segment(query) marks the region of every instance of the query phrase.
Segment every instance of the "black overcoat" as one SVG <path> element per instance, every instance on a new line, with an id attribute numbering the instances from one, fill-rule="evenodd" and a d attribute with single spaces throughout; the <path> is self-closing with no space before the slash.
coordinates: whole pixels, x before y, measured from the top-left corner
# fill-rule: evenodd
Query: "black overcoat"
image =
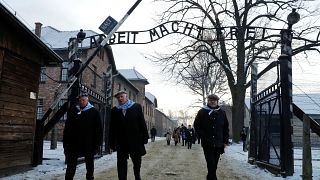
<path id="1" fill-rule="evenodd" d="M 63 138 L 63 144 L 65 153 L 76 153 L 79 157 L 91 154 L 91 155 L 96 153 L 99 147 L 102 143 L 102 125 L 99 112 L 93 107 L 85 111 L 81 111 L 81 114 L 75 106 L 68 111 L 67 119 L 65 123 Z"/>
<path id="2" fill-rule="evenodd" d="M 216 108 L 219 109 L 214 111 L 209 115 L 210 110 L 208 110 L 203 108 L 199 110 L 196 116 L 194 123 L 195 130 L 197 134 L 198 135 L 199 135 L 201 139 L 201 143 L 203 147 L 217 147 L 221 148 L 224 147 L 224 144 L 228 144 L 229 134 L 229 124 L 226 116 L 225 111 L 218 107 Z"/>
<path id="3" fill-rule="evenodd" d="M 133 155 L 137 155 L 142 156 L 146 154 L 146 150 L 145 149 L 144 144 L 147 144 L 149 137 L 147 128 L 142 110 L 142 108 L 140 104 L 135 103 L 135 104 L 126 110 L 126 114 L 123 116 L 122 110 L 115 107 L 113 107 L 111 111 L 110 132 L 109 141 L 111 149 L 115 149 L 119 152 L 128 154 Z"/>

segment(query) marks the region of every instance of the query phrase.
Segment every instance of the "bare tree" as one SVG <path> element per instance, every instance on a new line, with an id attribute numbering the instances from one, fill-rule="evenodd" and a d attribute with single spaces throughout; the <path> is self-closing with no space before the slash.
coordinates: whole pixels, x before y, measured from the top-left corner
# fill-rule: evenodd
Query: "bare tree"
<path id="1" fill-rule="evenodd" d="M 309 40 L 311 32 L 319 31 L 319 27 L 313 25 L 319 22 L 306 17 L 314 16 L 318 15 L 316 3 L 311 7 L 305 8 L 308 4 L 302 0 L 217 0 L 154 0 L 157 1 L 166 2 L 169 6 L 167 10 L 161 14 L 161 22 L 178 20 L 191 22 L 195 24 L 200 24 L 200 30 L 207 33 L 212 34 L 212 39 L 205 39 L 197 38 L 197 42 L 188 43 L 184 37 L 174 43 L 176 50 L 170 54 L 159 54 L 157 58 L 160 59 L 165 68 L 172 72 L 184 72 L 192 70 L 193 62 L 198 55 L 205 53 L 209 56 L 206 63 L 210 65 L 216 63 L 222 68 L 227 79 L 232 98 L 232 114 L 233 120 L 232 127 L 234 142 L 239 142 L 239 133 L 244 122 L 244 102 L 246 89 L 247 75 L 251 64 L 261 58 L 269 59 L 276 56 L 278 51 L 274 50 L 280 46 L 280 29 L 286 27 L 287 19 L 287 15 L 291 12 L 293 8 L 297 8 L 301 15 L 301 27 L 295 28 L 294 34 L 294 38 L 301 40 L 294 43 L 293 55 L 308 50 L 312 50 L 319 51 L 319 33 L 316 40 Z M 267 28 L 278 28 L 278 31 L 273 31 Z M 181 44 L 187 44 L 182 47 Z M 217 49 L 216 45 L 220 46 Z"/>

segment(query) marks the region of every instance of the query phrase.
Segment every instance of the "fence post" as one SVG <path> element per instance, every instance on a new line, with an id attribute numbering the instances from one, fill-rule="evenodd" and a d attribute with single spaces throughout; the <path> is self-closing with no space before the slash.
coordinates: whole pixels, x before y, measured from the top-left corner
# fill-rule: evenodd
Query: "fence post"
<path id="1" fill-rule="evenodd" d="M 310 119 L 304 113 L 303 118 L 303 163 L 302 176 L 303 180 L 311 180 L 312 178 L 312 162 L 311 151 L 310 132 Z"/>
<path id="2" fill-rule="evenodd" d="M 248 162 L 252 164 L 253 164 L 256 159 L 257 155 L 257 151 L 256 136 L 257 138 L 256 131 L 256 110 L 254 104 L 254 99 L 257 94 L 257 74 L 258 76 L 257 69 L 257 63 L 253 63 L 251 66 L 251 84 L 250 107 L 251 111 L 250 124 L 250 132 L 249 151 L 249 157 Z"/>
<path id="3" fill-rule="evenodd" d="M 280 74 L 281 104 L 280 125 L 280 148 L 281 168 L 281 172 L 284 177 L 288 176 L 292 176 L 294 171 L 293 152 L 292 137 L 291 139 L 292 131 L 292 127 L 291 123 L 292 115 L 292 69 L 291 56 L 282 54 L 279 58 L 280 68 Z"/>

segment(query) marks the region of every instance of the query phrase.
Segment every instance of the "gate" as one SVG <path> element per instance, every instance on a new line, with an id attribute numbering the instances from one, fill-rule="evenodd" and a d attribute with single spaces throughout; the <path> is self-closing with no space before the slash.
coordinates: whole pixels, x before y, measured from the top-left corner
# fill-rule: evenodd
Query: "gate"
<path id="1" fill-rule="evenodd" d="M 280 56 L 278 61 L 274 61 L 261 72 L 258 75 L 256 65 L 252 64 L 251 85 L 251 114 L 250 135 L 250 139 L 249 162 L 254 162 L 260 166 L 262 166 L 275 173 L 280 173 L 283 177 L 293 175 L 293 153 L 291 135 L 292 132 L 291 127 L 292 112 L 291 111 L 292 94 L 291 77 L 291 59 L 286 56 Z M 276 69 L 276 75 L 275 82 L 259 92 L 257 92 L 257 83 L 261 76 L 272 69 Z"/>

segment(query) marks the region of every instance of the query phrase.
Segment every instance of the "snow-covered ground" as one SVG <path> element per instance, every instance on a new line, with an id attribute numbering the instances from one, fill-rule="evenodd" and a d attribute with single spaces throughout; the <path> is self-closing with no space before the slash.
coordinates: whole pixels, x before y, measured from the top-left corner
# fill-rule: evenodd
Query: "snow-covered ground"
<path id="1" fill-rule="evenodd" d="M 50 142 L 45 141 L 44 146 L 44 157 L 43 164 L 33 168 L 32 170 L 14 175 L 8 177 L 0 178 L 2 180 L 28 180 L 53 179 L 58 176 L 62 177 L 65 172 L 66 165 L 64 163 L 64 158 L 62 144 L 58 142 L 58 146 L 56 150 L 50 150 Z M 226 148 L 226 153 L 222 156 L 224 156 L 230 160 L 234 160 L 242 162 L 243 166 L 237 167 L 239 173 L 240 172 L 251 170 L 246 175 L 250 174 L 254 177 L 255 173 L 261 175 L 260 177 L 267 179 L 283 179 L 280 177 L 276 177 L 270 173 L 251 164 L 247 163 L 247 157 L 248 153 L 242 151 L 242 144 L 234 144 Z M 116 166 L 116 153 L 112 153 L 95 160 L 95 173 L 98 173 L 104 171 L 109 168 Z M 301 179 L 302 169 L 302 149 L 294 149 L 295 165 L 294 167 L 295 171 L 294 175 L 285 179 L 296 180 Z M 312 164 L 313 170 L 313 179 L 320 179 L 320 149 L 313 149 L 312 152 L 313 160 Z M 80 164 L 77 168 L 77 172 L 85 172 L 85 168 L 84 164 Z M 152 146 L 152 143 L 147 143 L 147 150 L 148 146 Z M 162 138 L 157 138 L 157 140 L 165 140 Z"/>

